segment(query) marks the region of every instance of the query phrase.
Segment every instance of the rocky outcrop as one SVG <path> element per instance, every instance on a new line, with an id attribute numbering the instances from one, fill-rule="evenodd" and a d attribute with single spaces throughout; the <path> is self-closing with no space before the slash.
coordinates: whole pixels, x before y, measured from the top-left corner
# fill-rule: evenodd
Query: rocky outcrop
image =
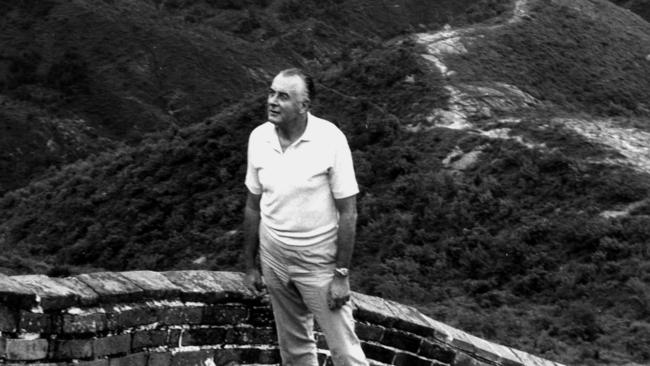
<path id="1" fill-rule="evenodd" d="M 266 299 L 254 297 L 244 286 L 242 273 L 195 271 L 153 272 L 149 271 L 93 273 L 64 278 L 52 278 L 44 275 L 0 276 L 0 363 L 13 365 L 148 366 L 214 365 L 213 357 L 227 354 L 238 354 L 245 364 L 276 365 L 280 362 L 271 310 Z M 412 307 L 375 297 L 354 293 L 352 298 L 356 320 L 356 329 L 366 353 L 374 365 L 399 365 L 420 366 L 463 365 L 554 366 L 558 364 L 514 349 L 483 340 L 429 318 Z M 331 365 L 325 340 L 316 328 L 321 365 Z"/>

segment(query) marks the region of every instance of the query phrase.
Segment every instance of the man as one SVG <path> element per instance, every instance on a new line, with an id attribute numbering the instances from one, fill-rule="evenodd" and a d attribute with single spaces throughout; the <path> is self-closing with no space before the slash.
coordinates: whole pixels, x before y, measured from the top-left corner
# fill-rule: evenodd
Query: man
<path id="1" fill-rule="evenodd" d="M 283 366 L 318 366 L 313 330 L 314 316 L 325 336 L 335 366 L 369 365 L 354 332 L 348 274 L 355 238 L 357 185 L 350 151 L 345 136 L 336 126 L 309 113 L 311 101 L 314 97 L 314 84 L 311 77 L 298 68 L 281 71 L 274 79 L 267 98 L 268 121 L 254 129 L 249 138 L 246 183 L 248 190 L 244 223 L 245 236 L 244 253 L 247 286 L 257 294 L 262 294 L 266 285 L 272 303 Z M 254 262 L 259 249 L 261 273 Z"/>

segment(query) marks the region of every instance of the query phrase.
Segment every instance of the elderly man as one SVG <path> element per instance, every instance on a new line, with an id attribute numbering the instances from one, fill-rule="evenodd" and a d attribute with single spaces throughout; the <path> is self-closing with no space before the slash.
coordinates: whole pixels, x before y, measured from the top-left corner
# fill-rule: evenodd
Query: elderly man
<path id="1" fill-rule="evenodd" d="M 268 121 L 254 129 L 249 138 L 247 171 L 245 183 L 248 189 L 244 220 L 245 234 L 244 254 L 247 287 L 259 294 L 268 289 L 273 309 L 282 359 L 285 366 L 318 366 L 313 329 L 314 316 L 325 336 L 333 363 L 338 366 L 369 365 L 354 331 L 348 274 L 355 239 L 357 182 L 355 177 L 350 149 L 342 132 L 330 122 L 316 117 L 309 112 L 311 101 L 314 97 L 314 84 L 312 78 L 300 69 L 289 69 L 281 72 L 275 77 L 269 90 L 267 101 Z M 254 262 L 259 250 L 261 273 Z"/>

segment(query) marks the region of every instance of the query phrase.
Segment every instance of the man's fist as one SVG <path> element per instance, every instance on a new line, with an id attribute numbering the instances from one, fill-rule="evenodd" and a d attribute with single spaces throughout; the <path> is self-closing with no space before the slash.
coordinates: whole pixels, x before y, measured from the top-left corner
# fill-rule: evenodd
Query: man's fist
<path id="1" fill-rule="evenodd" d="M 245 286 L 251 291 L 252 291 L 255 296 L 262 296 L 266 294 L 266 288 L 259 270 L 255 269 L 251 269 L 246 272 L 244 279 Z"/>
<path id="2" fill-rule="evenodd" d="M 342 277 L 334 276 L 329 288 L 328 295 L 328 305 L 331 310 L 335 310 L 341 308 L 350 298 L 350 289 L 349 282 L 347 277 Z"/>

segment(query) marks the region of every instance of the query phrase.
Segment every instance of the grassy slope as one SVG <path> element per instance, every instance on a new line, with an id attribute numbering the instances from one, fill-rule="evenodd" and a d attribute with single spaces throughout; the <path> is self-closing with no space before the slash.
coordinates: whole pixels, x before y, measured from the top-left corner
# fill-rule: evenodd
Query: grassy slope
<path id="1" fill-rule="evenodd" d="M 612 2 L 618 5 L 628 9 L 634 12 L 643 18 L 647 21 L 650 21 L 650 3 L 646 0 L 613 0 Z"/>
<path id="2" fill-rule="evenodd" d="M 474 254 L 460 258 L 460 268 L 466 265 L 466 273 L 452 273 L 445 283 L 453 283 L 438 300 L 427 308 L 439 317 L 452 317 L 462 328 L 473 328 L 486 337 L 493 337 L 551 357 L 557 356 L 569 363 L 622 363 L 626 361 L 647 362 L 650 356 L 645 347 L 650 337 L 647 308 L 650 293 L 647 249 L 649 217 L 642 214 L 619 220 L 604 220 L 596 216 L 598 212 L 617 203 L 632 202 L 648 196 L 648 177 L 623 169 L 586 165 L 575 158 L 600 155 L 593 145 L 557 128 L 550 131 L 539 128 L 548 117 L 524 118 L 521 129 L 560 149 L 560 153 L 534 157 L 525 152 L 512 156 L 522 175 L 508 173 L 512 161 L 502 170 L 504 153 L 491 157 L 478 175 L 485 182 L 484 174 L 493 177 L 496 191 L 511 190 L 504 196 L 515 199 L 519 217 L 508 215 L 501 219 L 501 212 L 512 208 L 507 200 L 490 209 L 485 224 L 475 217 L 466 224 L 480 229 L 451 235 L 451 250 Z M 638 19 L 628 19 L 626 14 L 604 2 L 593 1 L 589 3 L 575 2 L 566 7 L 540 2 L 532 11 L 531 17 L 518 24 L 500 29 L 468 47 L 468 54 L 445 59 L 459 72 L 453 81 L 470 82 L 495 80 L 507 82 L 567 112 L 580 111 L 599 115 L 640 116 L 636 126 L 646 130 L 650 92 L 650 64 L 644 59 L 650 46 L 650 25 Z M 595 12 L 585 14 L 574 10 L 581 7 Z M 478 198 L 479 207 L 466 210 L 474 212 L 486 203 Z M 495 189 L 489 189 L 487 197 L 494 198 Z M 528 173 L 535 183 L 527 185 Z M 450 259 L 448 251 L 441 263 Z M 455 294 L 458 287 L 466 290 Z"/>
<path id="3" fill-rule="evenodd" d="M 376 2 L 364 0 L 340 1 L 153 1 L 146 0 L 101 2 L 48 0 L 42 1 L 0 2 L 0 127 L 3 132 L 0 146 L 0 193 L 23 186 L 50 167 L 62 165 L 101 151 L 114 148 L 122 142 L 135 143 L 146 133 L 197 122 L 253 91 L 264 87 L 268 78 L 281 68 L 297 64 L 321 67 L 369 36 L 376 40 L 397 35 L 422 26 L 438 27 L 446 22 L 461 23 L 486 19 L 503 11 L 505 0 L 463 1 L 443 1 L 433 7 L 421 0 L 398 1 L 377 6 Z"/>
<path id="4" fill-rule="evenodd" d="M 159 9 L 144 1 L 131 2 L 121 1 L 112 2 L 27 1 L 0 4 L 3 16 L 0 25 L 0 89 L 5 101 L 0 107 L 0 115 L 13 121 L 11 125 L 30 125 L 29 131 L 6 131 L 5 137 L 12 143 L 2 146 L 1 152 L 6 163 L 1 165 L 0 192 L 19 187 L 52 164 L 66 163 L 116 145 L 110 141 L 137 142 L 147 132 L 162 130 L 174 125 L 184 126 L 208 116 L 254 89 L 265 85 L 264 74 L 252 75 L 247 69 L 278 68 L 289 63 L 285 58 L 264 47 L 259 47 L 219 29 L 189 22 L 175 13 Z M 47 140 L 55 142 L 60 149 L 46 149 Z M 79 128 L 70 127 L 70 120 L 82 121 Z M 11 169 L 22 164 L 23 170 Z M 47 155 L 50 159 L 35 158 Z"/>
<path id="5" fill-rule="evenodd" d="M 603 115 L 650 115 L 650 63 L 646 58 L 650 41 L 650 24 L 638 18 L 630 19 L 629 15 L 603 1 L 597 3 L 604 7 L 591 16 L 585 16 L 570 6 L 550 6 L 541 4 L 537 6 L 531 18 L 510 27 L 502 28 L 471 46 L 471 51 L 464 55 L 449 57 L 448 62 L 462 71 L 454 81 L 499 80 L 519 87 L 542 101 L 549 101 L 567 110 L 582 111 Z"/>
<path id="6" fill-rule="evenodd" d="M 585 163 L 581 157 L 603 155 L 604 151 L 559 128 L 552 131 L 540 127 L 549 117 L 543 114 L 523 116 L 521 130 L 558 148 L 552 152 L 530 150 L 512 141 L 490 140 L 466 132 L 437 129 L 417 135 L 403 133 L 398 124 L 416 121 L 433 108 L 445 106 L 446 99 L 440 78 L 423 72 L 409 45 L 395 49 L 361 41 L 351 55 L 343 51 L 320 72 L 322 84 L 316 113 L 337 121 L 349 137 L 362 190 L 354 282 L 358 290 L 402 301 L 408 299 L 436 318 L 491 339 L 571 364 L 648 362 L 647 346 L 650 336 L 648 313 L 650 273 L 647 250 L 649 219 L 640 209 L 634 216 L 615 220 L 603 220 L 596 214 L 617 204 L 633 202 L 648 195 L 648 179 L 624 168 Z M 201 124 L 151 137 L 139 146 L 102 154 L 67 167 L 23 189 L 6 194 L 0 202 L 0 246 L 5 254 L 4 272 L 48 272 L 52 274 L 97 269 L 235 268 L 242 236 L 240 230 L 246 136 L 263 115 L 262 98 L 238 104 Z M 455 61 L 455 70 L 468 81 L 483 80 L 481 70 L 493 79 L 512 83 L 539 97 L 554 89 L 558 97 L 545 98 L 568 110 L 644 115 L 637 82 L 645 77 L 632 69 L 608 70 L 616 62 L 628 62 L 617 54 L 636 55 L 636 47 L 648 46 L 636 34 L 616 33 L 614 47 L 599 49 L 599 62 L 571 53 L 565 38 L 547 37 L 542 52 L 522 46 L 559 26 L 571 27 L 574 21 L 583 27 L 581 32 L 565 31 L 585 43 L 582 53 L 603 33 L 600 23 L 588 22 L 578 14 L 548 6 L 535 9 L 532 20 L 488 37 L 489 53 L 479 43 L 470 48 L 469 56 Z M 482 145 L 486 151 L 480 163 L 460 177 L 442 168 L 441 160 L 457 145 L 466 152 Z M 604 71 L 617 76 L 591 99 L 576 94 L 592 81 L 583 75 L 601 75 Z M 527 62 L 572 65 L 577 73 L 567 73 L 563 68 L 546 68 L 549 76 L 559 73 L 551 89 Z M 591 103 L 612 94 L 623 95 L 616 109 L 604 109 Z M 504 62 L 517 78 L 495 66 Z M 318 56 L 322 44 L 306 50 Z M 191 263 L 200 256 L 208 258 L 201 264 Z M 413 74 L 415 83 L 405 81 Z"/>
<path id="7" fill-rule="evenodd" d="M 143 131 L 154 129 L 147 121 L 163 125 L 182 125 L 182 119 L 166 114 L 168 108 L 180 109 L 179 115 L 198 119 L 220 103 L 240 97 L 255 84 L 243 77 L 241 69 L 263 67 L 273 72 L 292 63 L 312 65 L 315 71 L 328 67 L 324 74 L 335 75 L 342 62 L 349 62 L 354 53 L 362 54 L 377 46 L 379 37 L 391 37 L 414 27 L 422 12 L 412 10 L 422 4 L 411 0 L 388 16 L 380 9 L 360 0 L 352 1 L 303 2 L 299 8 L 292 1 L 258 2 L 244 9 L 235 2 L 165 2 L 165 9 L 148 1 L 91 4 L 81 1 L 72 3 L 56 1 L 2 4 L 6 16 L 1 23 L 6 35 L 2 39 L 6 67 L 3 88 L 13 107 L 0 111 L 13 117 L 4 120 L 9 128 L 24 125 L 30 127 L 3 136 L 6 142 L 4 183 L 8 186 L 19 186 L 34 173 L 53 163 L 58 164 L 98 151 L 112 143 L 101 137 L 124 134 L 138 137 Z M 36 221 L 49 227 L 38 236 L 58 226 L 43 223 L 50 221 L 66 227 L 77 220 L 85 222 L 73 224 L 81 231 L 62 233 L 61 244 L 50 250 L 38 249 L 34 252 L 48 255 L 68 243 L 86 235 L 87 227 L 97 211 L 75 213 L 74 209 L 57 210 L 59 204 L 69 198 L 64 191 L 51 195 L 44 202 L 52 201 L 37 210 L 55 209 Z M 495 0 L 480 2 L 487 4 L 482 18 L 480 8 L 468 0 L 442 12 L 449 4 L 426 8 L 428 13 L 439 22 L 456 19 L 460 23 L 489 17 L 505 7 Z M 71 135 L 70 141 L 58 137 L 59 131 L 51 126 L 59 114 L 65 116 L 83 116 L 80 129 L 93 136 L 80 140 L 81 133 Z M 50 135 L 62 147 L 72 146 L 75 156 L 63 148 L 62 156 L 45 152 Z M 418 85 L 411 85 L 401 98 L 417 98 Z M 29 271 L 30 266 L 7 260 L 7 265 L 21 271 Z M 108 162 L 120 161 L 122 152 L 108 152 Z M 149 243 L 153 238 L 142 239 L 125 230 L 132 240 Z M 118 199 L 109 208 L 119 214 L 122 201 Z M 93 169 L 102 170 L 107 163 L 103 156 Z M 35 98 L 33 89 L 43 92 L 48 98 Z M 26 151 L 34 160 L 18 155 L 13 151 Z M 106 237 L 106 231 L 92 232 L 93 237 Z M 113 268 L 118 264 L 100 262 L 94 264 Z M 258 78 L 266 78 L 265 69 L 258 68 Z M 104 174 L 97 173 L 103 178 L 91 184 L 110 181 Z M 28 239 L 30 243 L 46 244 L 38 240 Z M 374 56 L 375 68 L 382 63 Z M 353 86 L 343 91 L 356 93 Z M 65 182 L 51 182 L 53 188 Z M 138 109 L 124 104 L 137 103 Z M 150 172 L 146 166 L 136 170 Z M 140 159 L 132 164 L 147 164 Z M 64 184 L 78 184 L 76 179 Z M 22 216 L 18 221 L 31 222 Z M 111 224 L 121 225 L 119 219 Z M 128 174 L 124 180 L 134 179 Z"/>

